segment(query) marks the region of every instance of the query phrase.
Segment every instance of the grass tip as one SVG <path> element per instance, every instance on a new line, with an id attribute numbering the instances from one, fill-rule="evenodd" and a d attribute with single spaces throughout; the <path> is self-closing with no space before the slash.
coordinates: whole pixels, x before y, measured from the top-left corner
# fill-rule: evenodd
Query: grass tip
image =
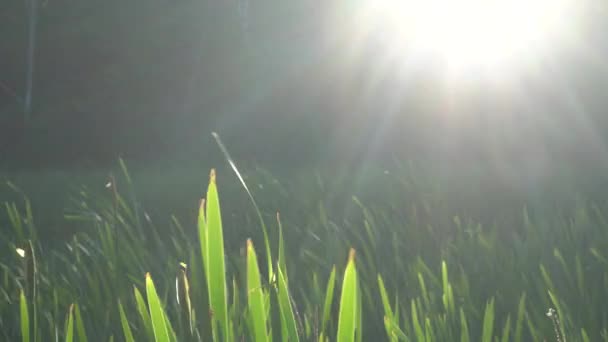
<path id="1" fill-rule="evenodd" d="M 205 198 L 201 198 L 199 205 L 199 221 L 205 221 L 205 214 L 206 214 L 205 210 L 205 206 L 206 202 Z"/>
<path id="2" fill-rule="evenodd" d="M 247 249 L 251 249 L 253 248 L 253 244 L 251 239 L 249 237 L 247 240 Z"/>
<path id="3" fill-rule="evenodd" d="M 351 248 L 349 252 L 349 262 L 354 262 L 355 258 L 355 255 L 356 253 L 354 248 Z"/>
<path id="4" fill-rule="evenodd" d="M 216 174 L 215 169 L 212 168 L 210 172 L 210 183 L 215 184 L 216 182 Z"/>

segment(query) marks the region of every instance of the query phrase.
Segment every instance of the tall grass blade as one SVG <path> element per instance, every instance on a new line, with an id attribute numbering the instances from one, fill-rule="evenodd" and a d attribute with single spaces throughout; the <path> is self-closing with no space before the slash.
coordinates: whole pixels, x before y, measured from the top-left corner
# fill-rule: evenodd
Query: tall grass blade
<path id="1" fill-rule="evenodd" d="M 581 329 L 581 334 L 582 342 L 589 342 L 591 341 L 585 329 Z"/>
<path id="2" fill-rule="evenodd" d="M 158 296 L 153 282 L 151 277 L 148 272 L 146 275 L 146 290 L 148 302 L 150 316 L 155 339 L 156 342 L 169 342 L 170 340 L 166 322 L 165 319 L 165 314 L 162 305 Z"/>
<path id="3" fill-rule="evenodd" d="M 166 328 L 168 332 L 169 336 L 169 341 L 172 342 L 177 342 L 177 336 L 167 315 L 165 313 L 164 315 Z"/>
<path id="4" fill-rule="evenodd" d="M 388 297 L 384 284 L 383 280 L 380 274 L 378 274 L 378 284 L 382 302 L 384 309 L 385 316 L 390 320 L 393 321 L 394 319 L 393 311 L 392 310 Z"/>
<path id="5" fill-rule="evenodd" d="M 360 285 L 358 281 L 356 283 L 356 324 L 355 328 L 356 336 L 356 341 L 358 342 L 362 342 L 363 332 L 363 322 L 362 297 L 362 293 Z"/>
<path id="6" fill-rule="evenodd" d="M 265 296 L 261 282 L 259 269 L 257 261 L 257 257 L 251 240 L 247 240 L 247 283 L 248 305 L 250 318 L 253 325 L 253 334 L 255 342 L 265 342 L 269 341 L 266 325 L 267 324 L 267 320 L 265 304 Z"/>
<path id="7" fill-rule="evenodd" d="M 65 333 L 65 342 L 73 342 L 73 315 L 74 305 L 72 304 L 69 309 L 66 326 Z"/>
<path id="8" fill-rule="evenodd" d="M 324 333 L 326 332 L 327 325 L 330 319 L 331 313 L 331 309 L 333 301 L 334 289 L 335 287 L 336 269 L 335 265 L 333 265 L 327 285 L 324 304 L 323 315 L 321 326 L 321 332 Z"/>
<path id="9" fill-rule="evenodd" d="M 427 341 L 426 338 L 425 334 L 420 323 L 420 321 L 418 317 L 418 310 L 416 304 L 416 302 L 413 298 L 411 301 L 411 317 L 415 335 L 416 337 L 416 341 L 423 342 Z"/>
<path id="10" fill-rule="evenodd" d="M 516 321 L 514 337 L 513 341 L 516 342 L 521 342 L 522 340 L 523 324 L 526 312 L 525 310 L 526 304 L 526 295 L 527 294 L 523 293 L 520 298 L 518 306 L 517 318 Z"/>
<path id="11" fill-rule="evenodd" d="M 122 305 L 121 301 L 119 299 L 118 304 L 120 318 L 125 340 L 127 342 L 135 342 L 134 337 L 127 318 Z"/>
<path id="12" fill-rule="evenodd" d="M 276 215 L 279 231 L 279 236 L 278 259 L 278 267 L 282 270 L 283 276 L 287 282 L 288 277 L 287 273 L 286 260 L 284 246 L 284 241 L 282 225 L 278 211 Z"/>
<path id="13" fill-rule="evenodd" d="M 30 342 L 30 329 L 29 318 L 28 305 L 26 297 L 22 289 L 20 292 L 20 314 L 21 330 L 22 342 Z"/>
<path id="14" fill-rule="evenodd" d="M 88 340 L 87 338 L 83 320 L 81 314 L 79 305 L 76 302 L 74 305 L 74 315 L 76 327 L 76 331 L 78 339 L 79 342 L 87 342 Z"/>
<path id="15" fill-rule="evenodd" d="M 491 299 L 487 304 L 485 309 L 483 322 L 483 326 L 481 342 L 492 342 L 493 335 L 494 315 L 494 299 Z"/>
<path id="16" fill-rule="evenodd" d="M 421 291 L 423 302 L 426 308 L 430 308 L 430 300 L 427 288 L 422 273 L 418 272 L 417 275 Z"/>
<path id="17" fill-rule="evenodd" d="M 453 293 L 451 285 L 449 282 L 447 266 L 446 262 L 442 261 L 441 267 L 442 277 L 442 283 L 443 291 L 442 300 L 446 311 L 450 317 L 453 317 L 455 313 L 455 307 L 453 299 Z"/>
<path id="18" fill-rule="evenodd" d="M 140 291 L 134 285 L 134 294 L 136 302 L 137 308 L 145 328 L 147 334 L 148 340 L 153 341 L 154 339 L 154 332 L 151 319 L 147 309 L 147 307 L 143 297 Z"/>
<path id="19" fill-rule="evenodd" d="M 180 309 L 181 321 L 186 321 L 189 336 L 192 335 L 193 331 L 192 308 L 190 297 L 190 287 L 187 275 L 187 265 L 182 262 L 179 266 L 178 273 L 176 277 L 176 297 L 177 303 Z"/>
<path id="20" fill-rule="evenodd" d="M 464 311 L 462 307 L 460 309 L 461 333 L 461 337 L 460 341 L 463 342 L 470 342 L 470 336 L 469 332 L 467 319 Z"/>
<path id="21" fill-rule="evenodd" d="M 271 254 L 270 245 L 267 232 L 267 228 L 260 209 L 252 194 L 237 167 L 234 161 L 230 155 L 227 149 L 216 132 L 211 132 L 225 158 L 236 175 L 247 194 L 255 210 L 259 220 L 262 227 L 265 243 L 267 261 L 268 273 L 268 281 L 272 282 L 275 277 L 273 268 L 273 264 Z"/>
<path id="22" fill-rule="evenodd" d="M 575 257 L 575 268 L 577 283 L 578 288 L 580 296 L 584 297 L 585 295 L 585 278 L 582 264 L 580 256 L 577 254 Z"/>
<path id="23" fill-rule="evenodd" d="M 230 340 L 228 317 L 225 262 L 224 243 L 220 207 L 216 183 L 216 178 L 215 169 L 210 172 L 210 180 L 207 193 L 206 208 L 206 234 L 205 241 L 206 245 L 204 249 L 206 253 L 206 259 L 205 263 L 208 268 L 206 272 L 210 307 L 213 316 L 212 320 L 216 320 L 219 324 L 222 334 L 223 340 Z"/>
<path id="24" fill-rule="evenodd" d="M 556 317 L 553 318 L 554 320 L 558 325 L 555 329 L 559 329 L 559 335 L 560 333 L 562 337 L 562 341 L 566 339 L 566 335 L 564 329 L 564 323 L 561 314 L 561 312 L 565 312 L 560 302 L 556 295 L 551 291 L 549 289 L 548 294 L 552 302 L 555 306 L 556 312 Z"/>
<path id="25" fill-rule="evenodd" d="M 25 250 L 26 274 L 26 292 L 32 308 L 31 315 L 33 322 L 33 332 L 34 342 L 38 342 L 38 278 L 38 271 L 37 258 L 32 240 L 28 240 Z"/>
<path id="26" fill-rule="evenodd" d="M 199 239 L 201 250 L 201 254 L 203 265 L 204 272 L 205 276 L 205 280 L 208 282 L 209 277 L 208 273 L 209 271 L 209 267 L 207 263 L 209 259 L 207 253 L 207 228 L 205 214 L 205 209 L 206 203 L 205 199 L 201 199 L 199 206 L 199 210 L 197 222 L 198 227 Z"/>
<path id="27" fill-rule="evenodd" d="M 355 339 L 355 335 L 357 323 L 357 273 L 355 263 L 355 250 L 351 249 L 349 253 L 349 258 L 345 272 L 343 282 L 340 304 L 339 319 L 338 323 L 337 338 L 337 342 L 353 342 Z"/>
<path id="28" fill-rule="evenodd" d="M 432 327 L 431 322 L 429 317 L 426 317 L 425 320 L 425 331 L 426 341 L 435 341 L 437 340 L 435 336 L 434 331 Z"/>
<path id="29" fill-rule="evenodd" d="M 508 314 L 507 319 L 503 328 L 503 334 L 502 332 L 501 342 L 508 342 L 510 341 L 509 336 L 510 338 L 511 324 L 511 316 L 509 315 Z"/>
<path id="30" fill-rule="evenodd" d="M 295 342 L 299 342 L 299 339 L 296 321 L 291 303 L 291 298 L 288 287 L 287 282 L 284 276 L 281 267 L 278 267 L 277 271 L 278 277 L 278 296 L 281 314 L 285 323 L 287 330 L 287 341 Z"/>
<path id="31" fill-rule="evenodd" d="M 384 318 L 385 328 L 389 336 L 389 338 L 391 342 L 400 341 L 404 341 L 409 342 L 410 340 L 394 321 L 390 320 L 386 315 Z"/>

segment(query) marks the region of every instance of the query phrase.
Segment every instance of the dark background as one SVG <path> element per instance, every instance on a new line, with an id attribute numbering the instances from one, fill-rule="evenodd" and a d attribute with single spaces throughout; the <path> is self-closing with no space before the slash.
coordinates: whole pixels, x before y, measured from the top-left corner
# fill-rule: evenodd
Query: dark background
<path id="1" fill-rule="evenodd" d="M 71 165 L 104 165 L 115 162 L 118 156 L 137 161 L 216 158 L 219 153 L 210 133 L 217 130 L 236 158 L 264 163 L 279 163 L 295 166 L 321 162 L 391 157 L 484 163 L 503 169 L 510 167 L 539 172 L 564 165 L 604 167 L 608 159 L 605 140 L 608 117 L 605 112 L 608 92 L 606 16 L 601 3 L 584 2 L 588 7 L 578 18 L 582 23 L 564 47 L 549 55 L 533 56 L 534 64 L 498 80 L 472 70 L 468 78 L 455 83 L 445 83 L 444 65 L 438 60 L 415 60 L 406 67 L 398 60 L 388 60 L 389 50 L 370 35 L 362 38 L 352 31 L 352 6 L 344 2 L 250 0 L 247 30 L 243 26 L 236 1 L 186 0 L 119 0 L 97 1 L 49 0 L 40 3 L 35 64 L 32 119 L 26 126 L 23 121 L 22 101 L 25 90 L 27 28 L 26 3 L 16 0 L 3 0 L 0 4 L 0 167 L 22 169 Z"/>

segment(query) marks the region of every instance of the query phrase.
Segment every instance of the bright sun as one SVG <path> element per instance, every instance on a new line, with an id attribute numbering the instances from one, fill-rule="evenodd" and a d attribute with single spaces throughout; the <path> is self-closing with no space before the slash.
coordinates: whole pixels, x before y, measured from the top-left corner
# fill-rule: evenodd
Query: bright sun
<path id="1" fill-rule="evenodd" d="M 405 53 L 422 53 L 441 58 L 451 69 L 460 70 L 472 67 L 493 68 L 503 69 L 542 53 L 548 53 L 546 48 L 566 39 L 574 27 L 573 21 L 575 0 L 410 0 L 370 0 L 362 7 L 360 24 L 369 27 L 380 28 L 384 40 L 388 40 L 391 45 L 401 47 Z"/>

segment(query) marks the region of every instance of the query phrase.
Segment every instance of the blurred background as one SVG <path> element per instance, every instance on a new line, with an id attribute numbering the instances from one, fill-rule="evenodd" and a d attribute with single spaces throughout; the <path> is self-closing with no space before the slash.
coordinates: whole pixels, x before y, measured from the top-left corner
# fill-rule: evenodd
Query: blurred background
<path id="1" fill-rule="evenodd" d="M 451 166 L 478 164 L 501 173 L 519 172 L 531 177 L 564 167 L 603 171 L 608 160 L 606 144 L 608 75 L 604 56 L 608 47 L 606 15 L 600 2 L 587 1 L 565 18 L 576 22 L 561 46 L 542 54 L 531 48 L 516 52 L 525 55 L 529 62 L 514 69 L 500 64 L 487 70 L 470 68 L 454 77 L 444 60 L 386 42 L 384 31 L 363 25 L 356 14 L 358 2 L 240 0 L 164 0 L 90 1 L 48 0 L 38 3 L 31 118 L 24 122 L 23 104 L 27 86 L 28 3 L 18 0 L 4 0 L 0 6 L 0 166 L 6 169 L 29 169 L 75 165 L 102 166 L 115 162 L 118 156 L 137 162 L 215 159 L 219 153 L 210 133 L 216 130 L 237 159 L 284 167 L 298 167 L 331 161 L 353 163 L 394 158 L 447 163 Z"/>

